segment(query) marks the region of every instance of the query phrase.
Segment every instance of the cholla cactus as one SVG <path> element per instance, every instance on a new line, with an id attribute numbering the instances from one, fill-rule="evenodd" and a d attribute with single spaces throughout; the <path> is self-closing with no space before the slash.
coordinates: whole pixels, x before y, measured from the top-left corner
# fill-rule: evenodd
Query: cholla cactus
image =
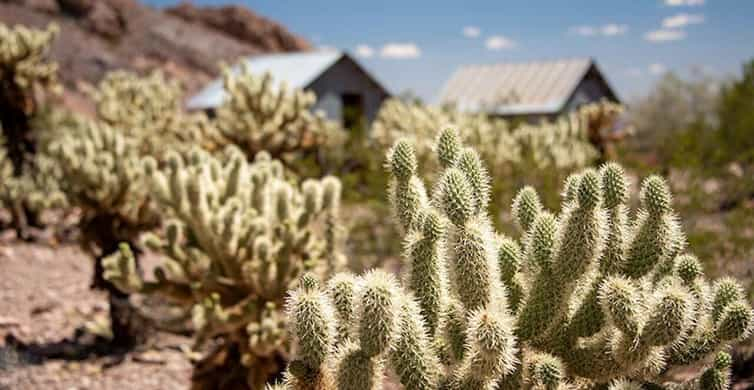
<path id="1" fill-rule="evenodd" d="M 26 237 L 26 228 L 29 224 L 27 216 L 37 217 L 45 210 L 54 208 L 58 209 L 65 207 L 68 203 L 65 194 L 60 187 L 61 171 L 60 167 L 55 159 L 44 151 L 38 152 L 27 158 L 23 165 L 23 171 L 21 175 L 14 175 L 13 163 L 9 157 L 7 144 L 0 125 L 0 209 L 9 210 L 19 238 Z"/>
<path id="2" fill-rule="evenodd" d="M 564 179 L 568 172 L 590 165 L 600 158 L 602 147 L 592 143 L 592 134 L 603 134 L 620 112 L 620 106 L 605 102 L 586 105 L 557 119 L 534 124 L 514 122 L 481 114 L 463 113 L 448 107 L 439 108 L 388 100 L 382 107 L 373 125 L 371 135 L 376 143 L 386 149 L 399 139 L 408 139 L 413 145 L 422 174 L 432 179 L 439 171 L 434 148 L 439 131 L 448 128 L 463 129 L 459 134 L 460 141 L 474 148 L 483 160 L 487 162 L 490 174 L 495 177 L 507 177 L 511 179 L 491 183 L 491 193 L 500 203 L 492 205 L 493 221 L 504 212 L 500 207 L 512 199 L 518 188 L 528 184 L 544 188 L 545 204 L 555 204 L 557 198 L 548 195 L 556 193 L 556 184 Z"/>
<path id="3" fill-rule="evenodd" d="M 88 93 L 94 101 L 98 120 L 120 129 L 124 136 L 139 139 L 143 154 L 150 155 L 161 153 L 170 148 L 183 148 L 190 144 L 198 144 L 209 150 L 214 149 L 225 142 L 222 137 L 207 120 L 206 116 L 200 113 L 187 114 L 183 109 L 183 91 L 178 82 L 165 78 L 159 70 L 142 77 L 123 71 L 116 71 L 107 74 L 96 88 L 88 88 Z"/>
<path id="4" fill-rule="evenodd" d="M 74 203 L 83 209 L 84 213 L 91 215 L 83 219 L 94 219 L 100 215 L 107 214 L 120 221 L 118 224 L 125 228 L 138 226 L 143 224 L 152 225 L 156 222 L 156 214 L 154 208 L 149 205 L 144 173 L 141 167 L 141 159 L 140 144 L 134 139 L 123 135 L 121 131 L 103 123 L 87 120 L 81 120 L 79 128 L 62 136 L 50 147 L 57 152 L 63 167 L 68 191 Z"/>
<path id="5" fill-rule="evenodd" d="M 3 80 L 14 84 L 22 89 L 32 89 L 35 84 L 48 85 L 56 85 L 57 77 L 57 63 L 49 62 L 47 57 L 51 43 L 60 29 L 55 25 L 51 25 L 45 30 L 32 29 L 19 25 L 11 27 L 0 23 L 0 62 L 3 66 L 0 76 Z"/>
<path id="6" fill-rule="evenodd" d="M 27 238 L 27 217 L 35 215 L 29 209 L 30 202 L 39 207 L 43 204 L 38 197 L 31 201 L 28 195 L 36 189 L 35 185 L 43 179 L 49 165 L 43 164 L 37 167 L 35 138 L 32 132 L 31 122 L 39 108 L 39 97 L 43 96 L 42 92 L 58 92 L 57 75 L 57 64 L 48 60 L 49 48 L 58 31 L 56 26 L 52 25 L 45 31 L 18 26 L 10 28 L 0 23 L 0 128 L 6 143 L 2 148 L 6 164 L 10 164 L 10 174 L 6 171 L 2 172 L 2 184 L 0 184 L 0 206 L 9 207 L 18 236 Z"/>
<path id="7" fill-rule="evenodd" d="M 599 170 L 588 169 L 568 179 L 563 195 L 563 207 L 557 215 L 543 209 L 533 188 L 524 188 L 514 200 L 514 213 L 523 236 L 517 240 L 495 233 L 486 214 L 490 179 L 476 153 L 459 142 L 457 133 L 441 131 L 436 148 L 442 170 L 430 196 L 416 172 L 416 155 L 410 143 L 398 140 L 387 156 L 393 179 L 391 198 L 395 213 L 406 231 L 404 256 L 408 270 L 400 287 L 393 282 L 379 282 L 379 299 L 372 294 L 378 272 L 359 279 L 340 275 L 325 290 L 311 289 L 292 293 L 289 308 L 292 323 L 319 320 L 317 340 L 325 351 L 335 351 L 317 360 L 318 365 L 306 365 L 307 347 L 313 343 L 315 334 L 304 327 L 291 329 L 300 349 L 287 372 L 286 388 L 305 389 L 306 377 L 349 377 L 348 383 L 314 388 L 379 388 L 379 375 L 372 371 L 385 361 L 407 389 L 589 389 L 609 387 L 616 390 L 644 388 L 727 389 L 730 358 L 724 351 L 730 344 L 750 336 L 754 316 L 738 284 L 728 278 L 711 283 L 704 278 L 699 261 L 685 251 L 684 237 L 671 205 L 671 195 L 663 179 L 653 175 L 642 182 L 641 206 L 635 223 L 628 223 L 627 182 L 621 167 L 609 162 Z M 664 383 L 663 374 L 672 367 L 707 361 L 717 354 L 716 362 L 699 377 L 682 384 Z M 386 340 L 389 346 L 372 350 L 377 353 L 350 365 L 346 358 L 365 348 L 363 334 L 371 340 Z M 356 313 L 348 316 L 321 315 L 315 319 L 299 307 L 298 296 L 316 296 L 319 313 Z M 354 292 L 346 300 L 333 288 L 349 278 Z M 332 329 L 350 329 L 345 340 L 337 341 Z"/>
<path id="8" fill-rule="evenodd" d="M 2 136 L 0 134 L 0 184 L 0 209 L 10 209 L 15 207 L 16 202 L 25 209 L 37 214 L 48 209 L 59 209 L 67 206 L 68 202 L 67 197 L 60 187 L 61 171 L 57 161 L 49 155 L 42 153 L 35 154 L 26 167 L 24 175 L 17 177 L 12 174 L 12 165 L 7 157 L 7 151 L 3 144 Z"/>
<path id="9" fill-rule="evenodd" d="M 584 105 L 579 109 L 553 121 L 544 121 L 538 124 L 522 124 L 515 126 L 503 119 L 491 118 L 483 114 L 462 113 L 448 107 L 438 108 L 402 102 L 394 99 L 384 103 L 373 125 L 371 136 L 386 149 L 399 139 L 408 139 L 414 145 L 419 163 L 430 172 L 436 172 L 433 156 L 433 146 L 440 129 L 451 128 L 464 129 L 460 134 L 463 142 L 475 148 L 482 158 L 489 163 L 493 172 L 509 173 L 510 166 L 530 164 L 526 167 L 541 169 L 548 168 L 569 169 L 582 167 L 597 158 L 596 150 L 590 145 L 591 131 L 603 131 L 610 126 L 621 110 L 620 106 L 607 102 Z"/>
<path id="10" fill-rule="evenodd" d="M 127 348 L 140 342 L 144 334 L 125 295 L 104 279 L 99 259 L 117 250 L 120 242 L 133 242 L 140 232 L 156 227 L 160 219 L 150 200 L 141 163 L 140 145 L 135 139 L 124 136 L 121 131 L 103 123 L 82 119 L 77 127 L 61 133 L 50 145 L 63 171 L 66 194 L 71 203 L 82 210 L 79 222 L 82 244 L 85 250 L 95 258 L 92 287 L 107 290 L 110 303 L 110 316 L 113 336 L 112 342 L 115 346 Z"/>
<path id="11" fill-rule="evenodd" d="M 202 115 L 187 115 L 181 111 L 181 91 L 179 86 L 164 79 L 159 72 L 143 77 L 124 72 L 114 72 L 109 74 L 95 87 L 88 90 L 95 103 L 97 118 L 93 120 L 74 117 L 62 125 L 48 141 L 51 153 L 57 157 L 63 170 L 63 178 L 71 203 L 83 209 L 82 228 L 84 241 L 90 251 L 97 256 L 103 256 L 118 250 L 119 241 L 133 242 L 140 232 L 157 226 L 159 219 L 151 198 L 141 160 L 152 155 L 162 163 L 167 150 L 187 150 L 193 143 L 209 148 L 214 140 L 212 130 Z M 102 279 L 99 267 L 95 273 L 95 285 L 112 290 L 111 286 Z"/>
<path id="12" fill-rule="evenodd" d="M 9 209 L 13 207 L 16 199 L 21 198 L 20 184 L 20 180 L 13 175 L 13 165 L 9 157 L 5 139 L 2 133 L 0 131 L 0 209 Z"/>
<path id="13" fill-rule="evenodd" d="M 506 164 L 516 160 L 518 146 L 510 135 L 511 127 L 507 121 L 500 119 L 491 119 L 484 115 L 463 113 L 450 108 L 442 108 L 426 106 L 415 103 L 407 103 L 397 99 L 391 99 L 384 102 L 372 126 L 370 136 L 386 150 L 395 142 L 400 139 L 408 139 L 414 146 L 418 163 L 429 172 L 435 172 L 436 168 L 433 150 L 438 133 L 438 129 L 453 128 L 463 128 L 462 141 L 477 148 L 480 153 L 491 161 L 493 166 Z M 486 156 L 484 152 L 490 150 L 495 151 Z"/>
<path id="14" fill-rule="evenodd" d="M 249 156 L 253 156 L 264 149 L 274 157 L 283 159 L 289 164 L 298 152 L 310 152 L 323 145 L 333 146 L 343 142 L 344 134 L 337 124 L 324 118 L 322 114 L 311 111 L 316 99 L 315 95 L 311 92 L 287 87 L 284 83 L 277 83 L 270 74 L 258 75 L 254 74 L 247 64 L 243 63 L 238 71 L 225 68 L 223 78 L 223 85 L 228 97 L 217 110 L 216 125 L 225 137 L 238 146 Z"/>
<path id="15" fill-rule="evenodd" d="M 264 152 L 258 153 L 253 163 L 248 163 L 243 153 L 236 148 L 227 148 L 221 156 L 213 156 L 197 148 L 186 155 L 170 153 L 165 168 L 157 169 L 157 163 L 150 158 L 144 164 L 151 181 L 144 184 L 166 216 L 165 239 L 152 234 L 144 237 L 144 244 L 164 256 L 164 264 L 155 270 L 155 280 L 145 280 L 137 273 L 134 259 L 127 247 L 105 260 L 106 278 L 126 292 L 163 295 L 191 313 L 196 331 L 197 347 L 212 339 L 219 339 L 222 343 L 201 362 L 195 379 L 209 388 L 216 388 L 215 379 L 260 389 L 272 374 L 278 373 L 287 349 L 284 334 L 285 316 L 280 313 L 287 291 L 305 271 L 308 285 L 338 269 L 343 260 L 330 225 L 337 225 L 341 186 L 334 177 L 304 181 L 299 188 L 285 180 L 281 163 Z M 210 369 L 212 374 L 200 374 Z"/>
<path id="16" fill-rule="evenodd" d="M 50 25 L 46 31 L 31 29 L 21 26 L 10 27 L 0 23 L 0 122 L 8 143 L 8 157 L 12 162 L 15 176 L 20 176 L 26 153 L 33 153 L 33 144 L 31 140 L 29 122 L 30 118 L 37 110 L 36 90 L 43 87 L 57 91 L 57 64 L 48 60 L 49 48 L 58 31 L 57 25 Z"/>

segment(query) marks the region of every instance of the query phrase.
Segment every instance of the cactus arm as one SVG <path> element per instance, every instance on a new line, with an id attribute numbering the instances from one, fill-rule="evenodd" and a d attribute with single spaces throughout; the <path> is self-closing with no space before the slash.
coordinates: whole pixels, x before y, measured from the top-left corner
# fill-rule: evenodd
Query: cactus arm
<path id="1" fill-rule="evenodd" d="M 400 380 L 401 384 L 408 390 L 431 390 L 437 388 L 441 369 L 439 360 L 433 350 L 430 338 L 426 336 L 433 333 L 428 333 L 424 318 L 415 300 L 408 294 L 401 304 L 401 311 L 398 321 L 398 333 L 389 354 L 390 361 Z"/>
<path id="2" fill-rule="evenodd" d="M 404 256 L 409 262 L 409 269 L 407 279 L 407 287 L 416 294 L 423 322 L 430 337 L 434 337 L 440 320 L 441 306 L 446 299 L 444 295 L 447 288 L 443 258 L 444 252 L 441 241 L 445 231 L 444 220 L 436 213 L 429 211 L 422 217 L 423 223 L 421 233 L 417 232 L 406 240 L 406 247 Z"/>

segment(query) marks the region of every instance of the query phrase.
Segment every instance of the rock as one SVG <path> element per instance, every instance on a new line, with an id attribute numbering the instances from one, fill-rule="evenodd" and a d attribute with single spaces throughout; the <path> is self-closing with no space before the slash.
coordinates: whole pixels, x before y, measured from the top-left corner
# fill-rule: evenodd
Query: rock
<path id="1" fill-rule="evenodd" d="M 0 316 L 0 327 L 13 327 L 20 326 L 20 321 L 12 317 Z"/>
<path id="2" fill-rule="evenodd" d="M 51 13 L 60 12 L 60 8 L 56 0 L 5 0 L 6 2 L 15 3 L 31 8 L 41 11 Z"/>
<path id="3" fill-rule="evenodd" d="M 160 352 L 152 350 L 138 353 L 133 356 L 133 360 L 137 362 L 149 364 L 159 364 L 161 365 L 166 363 L 166 358 Z"/>
<path id="4" fill-rule="evenodd" d="M 298 51 L 311 49 L 311 45 L 301 38 L 289 32 L 279 24 L 258 15 L 243 6 L 233 5 L 214 7 L 197 7 L 190 3 L 184 2 L 175 7 L 169 8 L 165 12 L 179 17 L 189 22 L 197 22 L 228 35 L 235 37 L 243 41 L 260 47 L 268 51 Z"/>
<path id="5" fill-rule="evenodd" d="M 101 1 L 95 3 L 90 10 L 84 23 L 84 26 L 93 32 L 108 38 L 115 39 L 126 32 L 126 20 L 119 9 L 110 5 L 106 1 Z"/>
<path id="6" fill-rule="evenodd" d="M 56 308 L 56 307 L 60 305 L 56 302 L 48 302 L 41 305 L 37 305 L 31 308 L 30 314 L 33 316 L 36 316 L 50 311 Z"/>

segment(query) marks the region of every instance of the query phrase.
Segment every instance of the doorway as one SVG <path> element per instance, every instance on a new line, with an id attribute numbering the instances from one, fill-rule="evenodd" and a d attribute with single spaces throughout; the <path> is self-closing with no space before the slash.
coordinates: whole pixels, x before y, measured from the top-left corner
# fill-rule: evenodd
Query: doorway
<path id="1" fill-rule="evenodd" d="M 342 119 L 344 128 L 351 131 L 361 131 L 365 124 L 364 105 L 362 95 L 355 93 L 345 93 L 341 95 L 342 107 Z"/>

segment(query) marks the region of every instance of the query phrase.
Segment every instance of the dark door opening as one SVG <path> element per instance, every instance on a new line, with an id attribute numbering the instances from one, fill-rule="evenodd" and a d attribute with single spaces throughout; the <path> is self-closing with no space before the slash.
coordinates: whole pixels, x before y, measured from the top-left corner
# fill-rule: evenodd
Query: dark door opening
<path id="1" fill-rule="evenodd" d="M 348 130 L 360 130 L 365 124 L 365 119 L 363 99 L 360 94 L 352 93 L 345 93 L 341 95 L 342 105 L 342 119 L 344 128 Z"/>

